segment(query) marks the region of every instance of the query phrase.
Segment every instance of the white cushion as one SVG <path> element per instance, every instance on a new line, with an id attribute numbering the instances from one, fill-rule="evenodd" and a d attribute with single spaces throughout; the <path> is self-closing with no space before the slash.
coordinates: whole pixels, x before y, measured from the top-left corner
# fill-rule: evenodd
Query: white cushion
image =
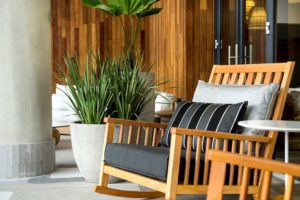
<path id="1" fill-rule="evenodd" d="M 67 96 L 63 95 L 52 94 L 52 110 L 57 110 L 68 111 L 72 111 L 72 108 L 70 106 L 70 102 Z"/>
<path id="2" fill-rule="evenodd" d="M 193 101 L 195 102 L 218 103 L 228 103 L 232 104 L 241 102 L 248 101 L 248 105 L 247 110 L 244 116 L 243 120 L 263 120 L 270 119 L 272 115 L 278 92 L 279 88 L 279 84 L 266 84 L 245 86 L 245 85 L 240 86 L 238 85 L 221 85 L 205 83 L 204 81 L 199 81 L 196 89 L 194 94 Z M 257 130 L 249 129 L 240 129 L 239 131 L 243 133 L 256 134 L 260 134 L 261 132 Z"/>
<path id="3" fill-rule="evenodd" d="M 69 122 L 67 123 L 79 121 L 78 117 L 75 115 L 73 111 L 68 111 L 56 110 L 52 110 L 52 121 L 55 122 Z"/>
<path id="4" fill-rule="evenodd" d="M 56 84 L 56 92 L 55 90 L 56 95 L 65 96 L 65 93 L 67 93 L 68 95 L 69 91 L 69 90 L 66 85 Z"/>
<path id="5" fill-rule="evenodd" d="M 66 85 L 56 84 L 56 93 L 54 94 L 52 94 L 52 109 L 57 110 L 62 110 L 73 111 L 71 107 L 70 108 L 71 103 L 69 99 L 66 94 L 70 94 L 68 87 Z"/>
<path id="6" fill-rule="evenodd" d="M 52 121 L 55 122 L 73 122 L 78 121 L 78 118 L 73 110 L 70 106 L 70 102 L 68 97 L 66 96 L 65 92 L 69 91 L 68 90 L 66 86 L 57 84 L 56 90 L 56 94 L 52 94 Z"/>

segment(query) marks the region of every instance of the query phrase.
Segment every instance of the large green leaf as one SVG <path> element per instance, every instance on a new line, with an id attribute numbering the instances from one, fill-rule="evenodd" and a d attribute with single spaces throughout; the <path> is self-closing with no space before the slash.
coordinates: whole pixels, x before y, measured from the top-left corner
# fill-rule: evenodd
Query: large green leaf
<path id="1" fill-rule="evenodd" d="M 106 0 L 105 2 L 100 0 L 82 0 L 84 5 L 90 7 L 97 8 L 113 16 L 126 15 L 131 15 L 139 17 L 149 16 L 155 14 L 159 13 L 161 9 L 157 8 L 151 8 L 154 4 L 158 2 L 160 0 Z"/>
<path id="2" fill-rule="evenodd" d="M 103 4 L 102 1 L 98 0 L 82 0 L 83 4 L 86 6 L 91 7 L 95 7 L 99 5 L 99 4 Z"/>
<path id="3" fill-rule="evenodd" d="M 163 9 L 161 8 L 151 8 L 145 11 L 145 12 L 138 16 L 141 17 L 145 17 L 157 14 Z"/>
<path id="4" fill-rule="evenodd" d="M 110 15 L 115 16 L 119 16 L 123 14 L 122 8 L 117 6 L 109 6 L 102 4 L 104 5 L 99 5 L 95 7 L 98 8 L 102 11 L 105 12 Z"/>

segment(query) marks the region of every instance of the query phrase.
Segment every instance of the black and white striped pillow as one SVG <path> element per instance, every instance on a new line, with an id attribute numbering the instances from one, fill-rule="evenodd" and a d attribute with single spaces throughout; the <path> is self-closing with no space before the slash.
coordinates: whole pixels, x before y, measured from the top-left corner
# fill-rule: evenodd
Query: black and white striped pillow
<path id="1" fill-rule="evenodd" d="M 230 133 L 235 132 L 237 126 L 237 122 L 241 120 L 247 108 L 247 101 L 235 104 L 215 104 L 207 103 L 185 102 L 180 102 L 171 118 L 167 128 L 166 127 L 165 133 L 161 140 L 161 145 L 168 147 L 170 146 L 170 138 L 171 140 L 170 131 L 171 127 L 176 127 L 192 129 L 223 132 Z M 184 136 L 183 141 L 183 148 L 186 148 L 186 139 Z M 196 142 L 195 137 L 193 140 L 193 150 L 195 150 Z M 202 142 L 205 143 L 205 141 Z"/>

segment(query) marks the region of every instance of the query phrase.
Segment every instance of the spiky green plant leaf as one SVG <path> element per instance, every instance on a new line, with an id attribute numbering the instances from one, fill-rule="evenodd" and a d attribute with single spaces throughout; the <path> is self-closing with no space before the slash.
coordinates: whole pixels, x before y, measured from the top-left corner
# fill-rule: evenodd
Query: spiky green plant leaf
<path id="1" fill-rule="evenodd" d="M 103 118 L 109 114 L 112 101 L 113 94 L 111 93 L 109 88 L 111 79 L 109 75 L 108 70 L 111 65 L 111 61 L 108 59 L 103 60 L 98 56 L 96 56 L 89 52 L 87 60 L 85 64 L 83 74 L 80 74 L 80 66 L 77 57 L 68 55 L 64 59 L 67 72 L 60 70 L 60 75 L 65 82 L 68 89 L 67 92 L 63 91 L 69 99 L 71 107 L 82 123 L 87 124 L 99 124 L 103 122 Z"/>
<path id="2" fill-rule="evenodd" d="M 113 94 L 114 108 L 114 117 L 122 118 L 127 119 L 137 119 L 144 110 L 146 104 L 154 98 L 154 90 L 158 88 L 161 83 L 159 83 L 149 79 L 150 70 L 142 72 L 143 67 L 143 60 L 141 56 L 134 63 L 134 68 L 129 67 L 130 63 L 130 58 L 125 55 L 120 58 L 116 61 L 114 66 L 111 70 L 111 76 L 115 78 L 111 82 L 111 90 Z"/>

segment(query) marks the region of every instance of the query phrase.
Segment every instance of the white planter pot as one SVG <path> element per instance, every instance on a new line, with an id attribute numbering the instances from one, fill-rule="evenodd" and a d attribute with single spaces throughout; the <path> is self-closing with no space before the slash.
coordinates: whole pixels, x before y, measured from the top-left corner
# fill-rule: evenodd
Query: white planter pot
<path id="1" fill-rule="evenodd" d="M 99 181 L 100 166 L 103 159 L 102 154 L 104 146 L 103 144 L 104 140 L 105 125 L 83 124 L 71 124 L 70 129 L 71 127 L 71 139 L 73 152 L 75 159 L 77 165 L 79 169 L 85 180 L 91 183 L 98 183 Z M 109 182 L 119 182 L 121 179 L 111 178 Z M 115 134 L 114 141 L 117 141 L 118 134 Z"/>

